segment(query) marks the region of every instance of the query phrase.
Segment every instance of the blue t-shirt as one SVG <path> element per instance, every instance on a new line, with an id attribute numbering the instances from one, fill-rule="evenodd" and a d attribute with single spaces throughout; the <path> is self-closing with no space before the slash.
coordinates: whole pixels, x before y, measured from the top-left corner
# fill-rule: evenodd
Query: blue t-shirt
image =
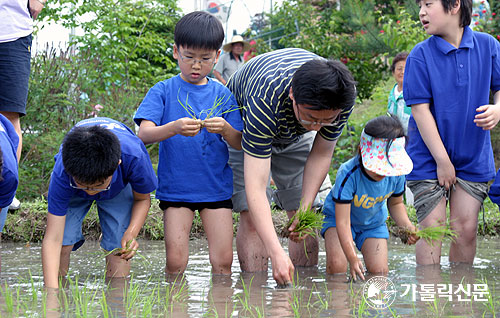
<path id="1" fill-rule="evenodd" d="M 405 176 L 396 176 L 386 177 L 380 181 L 376 181 L 367 175 L 361 164 L 359 156 L 356 156 L 340 166 L 336 177 L 335 184 L 324 202 L 323 212 L 327 218 L 335 220 L 335 203 L 351 203 L 351 226 L 361 230 L 377 227 L 385 223 L 388 216 L 388 212 L 386 204 L 386 199 L 392 196 L 400 196 L 404 193 L 405 185 Z"/>
<path id="2" fill-rule="evenodd" d="M 100 192 L 94 195 L 89 195 L 84 190 L 75 189 L 70 186 L 70 177 L 66 172 L 63 165 L 61 151 L 63 146 L 55 156 L 55 164 L 50 181 L 48 195 L 48 211 L 55 215 L 66 215 L 70 199 L 75 195 L 80 197 L 98 201 L 111 199 L 121 192 L 129 183 L 133 191 L 144 194 L 153 192 L 157 186 L 157 179 L 148 153 L 142 141 L 125 125 L 117 121 L 108 118 L 100 117 L 83 120 L 74 126 L 82 126 L 99 125 L 105 127 L 113 132 L 119 138 L 121 149 L 121 162 L 112 177 L 111 185 L 109 190 Z"/>
<path id="3" fill-rule="evenodd" d="M 490 137 L 490 132 L 479 127 L 473 122 L 477 107 L 488 104 L 490 88 L 494 93 L 500 89 L 500 66 L 499 53 L 500 45 L 497 40 L 485 33 L 473 32 L 469 27 L 465 27 L 460 47 L 456 48 L 438 36 L 433 36 L 415 46 L 407 58 L 404 77 L 403 92 L 407 105 L 429 103 L 431 112 L 436 122 L 440 137 L 455 168 L 457 177 L 474 182 L 487 182 L 495 176 L 495 169 Z M 433 157 L 423 141 L 412 116 L 408 125 L 409 142 L 407 150 L 414 164 L 413 170 L 408 176 L 408 180 L 437 179 L 436 171 L 437 167 Z"/>
<path id="4" fill-rule="evenodd" d="M 2 180 L 0 182 L 0 208 L 8 207 L 11 204 L 16 192 L 19 180 L 18 173 L 18 169 L 17 156 L 16 152 L 18 147 L 19 138 L 11 122 L 4 116 L 0 114 L 0 145 L 3 156 L 3 161 Z"/>
<path id="5" fill-rule="evenodd" d="M 488 194 L 492 202 L 497 203 L 495 204 L 500 205 L 500 170 L 498 170 L 496 177 L 494 181 L 491 185 Z"/>
<path id="6" fill-rule="evenodd" d="M 176 135 L 160 142 L 158 173 L 159 186 L 156 194 L 157 198 L 164 201 L 183 202 L 216 202 L 230 199 L 232 195 L 232 171 L 228 164 L 228 148 L 220 134 L 210 133 L 204 127 L 195 137 Z M 210 79 L 206 85 L 196 85 L 186 82 L 179 75 L 172 78 L 158 83 L 150 89 L 138 109 L 134 119 L 139 126 L 142 119 L 151 121 L 160 126 L 181 118 L 195 116 L 200 119 L 205 119 L 210 109 L 214 109 L 210 117 L 222 117 L 235 129 L 239 131 L 243 130 L 243 125 L 237 103 L 232 94 L 226 87 Z"/>

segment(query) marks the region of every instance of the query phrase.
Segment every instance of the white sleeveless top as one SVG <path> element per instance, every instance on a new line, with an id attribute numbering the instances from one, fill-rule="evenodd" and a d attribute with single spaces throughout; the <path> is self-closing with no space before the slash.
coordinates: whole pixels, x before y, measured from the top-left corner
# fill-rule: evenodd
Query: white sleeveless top
<path id="1" fill-rule="evenodd" d="M 26 36 L 33 32 L 33 21 L 28 10 L 28 0 L 0 0 L 0 43 L 13 41 Z"/>

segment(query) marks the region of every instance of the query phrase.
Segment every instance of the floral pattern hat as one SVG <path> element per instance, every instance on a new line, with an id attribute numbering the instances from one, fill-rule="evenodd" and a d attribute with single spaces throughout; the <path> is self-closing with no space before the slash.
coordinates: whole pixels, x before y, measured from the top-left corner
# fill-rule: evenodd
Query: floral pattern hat
<path id="1" fill-rule="evenodd" d="M 362 161 L 364 168 L 379 175 L 386 176 L 396 176 L 407 175 L 412 171 L 413 167 L 412 161 L 405 150 L 405 137 L 401 137 L 391 140 L 383 138 L 376 138 L 369 135 L 362 131 L 360 145 L 360 149 Z M 387 152 L 387 146 L 389 143 L 389 148 Z"/>

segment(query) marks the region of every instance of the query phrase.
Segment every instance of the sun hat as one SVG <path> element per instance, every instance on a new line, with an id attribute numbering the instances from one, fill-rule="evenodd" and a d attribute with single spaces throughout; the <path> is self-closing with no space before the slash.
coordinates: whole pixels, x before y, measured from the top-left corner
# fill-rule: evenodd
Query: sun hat
<path id="1" fill-rule="evenodd" d="M 413 168 L 413 164 L 405 149 L 405 136 L 393 139 L 388 151 L 386 150 L 388 144 L 391 140 L 384 138 L 376 138 L 369 135 L 362 131 L 360 143 L 360 149 L 362 161 L 364 168 L 379 175 L 386 176 L 399 176 L 409 174 Z"/>
<path id="2" fill-rule="evenodd" d="M 249 43 L 243 39 L 243 37 L 239 35 L 234 35 L 231 40 L 232 41 L 227 43 L 223 46 L 223 50 L 226 52 L 231 52 L 232 48 L 232 44 L 237 43 L 243 43 L 243 50 L 244 52 L 249 50 L 251 47 Z"/>

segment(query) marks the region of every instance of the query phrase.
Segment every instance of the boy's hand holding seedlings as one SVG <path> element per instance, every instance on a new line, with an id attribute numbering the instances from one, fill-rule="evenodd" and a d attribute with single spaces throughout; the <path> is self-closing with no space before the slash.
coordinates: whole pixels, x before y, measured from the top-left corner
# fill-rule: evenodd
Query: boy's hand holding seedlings
<path id="1" fill-rule="evenodd" d="M 174 129 L 175 133 L 181 135 L 185 136 L 190 137 L 197 135 L 202 127 L 202 121 L 198 119 L 188 118 L 189 117 L 186 117 L 178 119 L 174 122 Z"/>

